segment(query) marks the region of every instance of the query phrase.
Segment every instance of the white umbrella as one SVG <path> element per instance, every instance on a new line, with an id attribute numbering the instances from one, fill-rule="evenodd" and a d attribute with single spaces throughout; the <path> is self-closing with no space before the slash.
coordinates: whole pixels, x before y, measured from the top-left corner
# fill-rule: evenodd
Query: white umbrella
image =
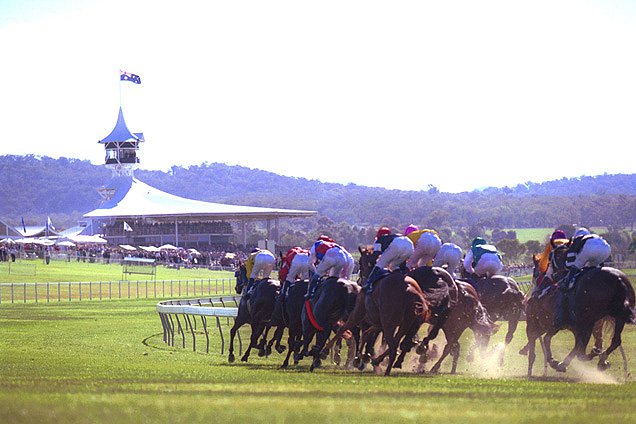
<path id="1" fill-rule="evenodd" d="M 59 246 L 68 247 L 72 247 L 76 246 L 73 242 L 69 241 L 64 241 L 56 243 Z"/>
<path id="2" fill-rule="evenodd" d="M 175 246 L 170 244 L 165 244 L 161 246 L 158 248 L 161 250 L 177 250 L 179 249 Z"/>
<path id="3" fill-rule="evenodd" d="M 122 248 L 123 249 L 129 251 L 133 251 L 137 250 L 136 248 L 130 245 L 123 244 L 118 246 Z"/>

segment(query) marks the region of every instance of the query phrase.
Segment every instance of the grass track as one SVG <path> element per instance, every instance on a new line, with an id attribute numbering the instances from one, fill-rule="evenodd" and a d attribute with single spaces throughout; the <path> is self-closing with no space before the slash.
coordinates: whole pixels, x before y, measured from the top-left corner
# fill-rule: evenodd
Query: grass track
<path id="1" fill-rule="evenodd" d="M 460 360 L 459 375 L 416 375 L 404 372 L 388 378 L 366 373 L 343 371 L 330 365 L 309 374 L 307 361 L 289 372 L 277 369 L 283 358 L 276 354 L 269 358 L 251 357 L 248 363 L 227 364 L 226 356 L 219 355 L 219 335 L 213 331 L 211 354 L 193 352 L 190 345 L 186 349 L 166 347 L 161 340 L 161 326 L 155 311 L 155 301 L 129 300 L 44 305 L 26 304 L 0 306 L 0 422 L 15 423 L 59 422 L 70 423 L 168 422 L 175 423 L 210 422 L 388 422 L 422 422 L 427 421 L 492 423 L 529 422 L 636 422 L 636 383 L 610 384 L 589 384 L 587 374 L 572 369 L 566 376 L 550 373 L 548 378 L 528 381 L 524 378 L 526 359 L 516 353 L 526 339 L 521 325 L 506 356 L 506 364 L 499 378 L 474 375 L 475 366 Z M 636 328 L 628 325 L 623 342 L 630 358 L 636 357 Z M 572 338 L 564 334 L 555 337 L 555 350 L 561 357 L 567 350 Z M 613 366 L 606 380 L 620 378 L 619 356 L 612 356 Z M 245 326 L 244 341 L 249 332 Z M 495 338 L 504 336 L 501 330 Z"/>

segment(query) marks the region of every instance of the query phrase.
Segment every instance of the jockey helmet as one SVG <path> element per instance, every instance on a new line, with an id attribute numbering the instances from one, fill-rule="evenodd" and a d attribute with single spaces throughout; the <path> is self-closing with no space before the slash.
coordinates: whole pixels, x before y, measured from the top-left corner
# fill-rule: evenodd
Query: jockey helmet
<path id="1" fill-rule="evenodd" d="M 324 235 L 320 235 L 318 238 L 318 240 L 322 240 L 323 241 L 335 243 L 335 240 L 334 240 L 328 236 Z"/>
<path id="2" fill-rule="evenodd" d="M 564 231 L 562 230 L 555 230 L 552 234 L 550 238 L 550 241 L 553 241 L 559 239 L 567 239 L 567 237 Z"/>
<path id="3" fill-rule="evenodd" d="M 588 229 L 584 227 L 580 227 L 576 232 L 575 231 L 574 238 L 576 238 L 580 236 L 583 236 L 591 234 L 591 233 Z"/>
<path id="4" fill-rule="evenodd" d="M 412 224 L 408 226 L 407 226 L 404 231 L 404 235 L 406 236 L 414 232 L 419 230 L 419 227 L 413 224 Z"/>
<path id="5" fill-rule="evenodd" d="M 391 234 L 391 231 L 389 227 L 383 226 L 378 231 L 376 235 L 376 239 L 377 239 L 382 236 L 385 235 Z"/>
<path id="6" fill-rule="evenodd" d="M 257 247 L 256 247 L 252 249 L 250 253 L 255 253 L 261 251 L 259 250 L 262 250 Z"/>
<path id="7" fill-rule="evenodd" d="M 471 247 L 475 247 L 479 245 L 482 245 L 487 244 L 485 240 L 486 239 L 484 239 L 480 237 L 477 237 L 472 241 L 471 246 Z"/>

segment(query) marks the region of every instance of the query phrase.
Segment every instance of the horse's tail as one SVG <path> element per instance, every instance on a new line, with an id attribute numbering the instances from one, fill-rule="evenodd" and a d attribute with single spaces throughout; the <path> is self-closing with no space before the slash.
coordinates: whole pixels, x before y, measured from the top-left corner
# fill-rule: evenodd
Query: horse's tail
<path id="1" fill-rule="evenodd" d="M 495 333 L 499 329 L 498 325 L 493 322 L 487 312 L 485 308 L 481 302 L 477 301 L 474 313 L 472 329 L 477 332 L 486 335 L 490 336 Z"/>
<path id="2" fill-rule="evenodd" d="M 614 312 L 615 318 L 624 320 L 627 323 L 636 324 L 636 298 L 633 287 L 629 279 L 623 274 L 620 279 L 619 289 L 614 298 L 615 311 Z"/>

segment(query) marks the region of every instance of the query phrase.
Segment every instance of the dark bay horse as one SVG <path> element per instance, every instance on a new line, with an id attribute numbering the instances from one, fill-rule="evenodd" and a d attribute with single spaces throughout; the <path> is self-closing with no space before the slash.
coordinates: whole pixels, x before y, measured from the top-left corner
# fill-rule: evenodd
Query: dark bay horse
<path id="1" fill-rule="evenodd" d="M 486 309 L 490 317 L 493 322 L 502 321 L 507 321 L 508 325 L 505 337 L 505 346 L 507 346 L 512 340 L 520 319 L 524 310 L 524 295 L 516 281 L 511 277 L 500 275 L 496 275 L 480 278 L 474 275 L 466 275 L 463 270 L 462 280 L 469 282 L 476 290 L 479 295 L 480 301 Z M 499 362 L 503 365 L 504 353 L 502 350 Z"/>
<path id="2" fill-rule="evenodd" d="M 458 301 L 451 306 L 448 316 L 442 327 L 447 342 L 441 355 L 437 362 L 431 368 L 430 373 L 438 373 L 442 363 L 447 356 L 452 353 L 453 362 L 452 363 L 451 374 L 455 374 L 459 357 L 460 349 L 459 339 L 465 330 L 469 328 L 474 332 L 477 339 L 481 340 L 480 345 L 486 346 L 490 337 L 498 327 L 490 320 L 486 310 L 480 302 L 478 292 L 468 283 L 457 280 L 456 283 L 459 289 Z M 427 359 L 424 354 L 424 361 Z"/>
<path id="3" fill-rule="evenodd" d="M 321 365 L 321 359 L 325 359 L 327 355 L 322 353 L 324 345 L 332 331 L 338 326 L 340 322 L 347 319 L 355 304 L 355 300 L 361 288 L 357 283 L 339 277 L 328 277 L 320 282 L 313 298 L 305 302 L 301 314 L 302 330 L 303 334 L 302 339 L 303 349 L 299 357 L 312 356 L 313 360 L 309 370 L 312 371 Z M 309 346 L 315 335 L 316 339 L 315 345 L 309 351 Z"/>
<path id="4" fill-rule="evenodd" d="M 377 337 L 379 330 L 383 333 L 385 341 L 388 347 L 386 351 L 371 362 L 377 367 L 388 355 L 388 365 L 385 371 L 385 376 L 389 376 L 393 367 L 401 368 L 405 356 L 414 345 L 413 339 L 421 326 L 430 315 L 430 310 L 424 294 L 415 280 L 399 271 L 394 271 L 376 282 L 370 295 L 362 292 L 357 296 L 355 306 L 348 320 L 338 331 L 333 339 L 325 347 L 325 352 L 334 344 L 345 331 L 355 328 L 365 321 L 371 324 L 361 339 L 359 350 L 359 356 L 366 337 L 370 335 Z M 396 354 L 400 347 L 400 356 Z"/>
<path id="5" fill-rule="evenodd" d="M 280 326 L 279 331 L 286 327 L 288 330 L 288 351 L 281 368 L 288 368 L 290 357 L 293 355 L 294 364 L 298 364 L 300 351 L 302 346 L 302 321 L 301 316 L 305 301 L 304 296 L 307 290 L 309 280 L 297 280 L 288 288 L 288 295 L 282 306 L 284 326 Z"/>
<path id="6" fill-rule="evenodd" d="M 458 302 L 459 290 L 453 278 L 445 269 L 438 267 L 423 266 L 408 272 L 407 275 L 415 280 L 423 292 L 430 306 L 431 312 L 431 317 L 428 321 L 431 326 L 428 333 L 418 346 L 416 352 L 421 355 L 428 351 L 430 341 L 436 338 L 446 321 L 450 312 L 451 307 Z"/>
<path id="7" fill-rule="evenodd" d="M 626 323 L 636 324 L 636 301 L 633 287 L 627 276 L 620 270 L 610 267 L 596 267 L 584 269 L 579 275 L 573 289 L 573 303 L 575 346 L 561 363 L 550 359 L 549 364 L 557 371 L 564 372 L 575 357 L 581 360 L 589 359 L 585 352 L 596 323 L 600 320 L 608 316 L 614 319 L 614 331 L 612 339 L 607 349 L 599 354 L 598 368 L 603 370 L 610 366 L 607 360 L 608 356 L 621 345 L 621 334 Z M 553 259 L 552 264 L 557 273 L 565 268 L 565 261 L 568 249 L 560 246 L 553 251 Z M 546 343 L 547 358 L 552 358 L 550 343 Z"/>
<path id="8" fill-rule="evenodd" d="M 248 360 L 251 349 L 257 347 L 264 353 L 265 347 L 265 336 L 259 344 L 258 339 L 270 325 L 272 313 L 274 309 L 275 301 L 280 285 L 278 281 L 269 279 L 257 281 L 254 289 L 247 300 L 244 292 L 238 307 L 238 313 L 233 326 L 230 331 L 230 342 L 228 360 L 231 364 L 235 360 L 233 343 L 236 333 L 241 326 L 249 323 L 251 327 L 251 337 L 249 345 L 241 359 L 244 362 Z M 244 264 L 241 264 L 236 274 L 237 282 L 235 289 L 238 293 L 243 293 L 248 281 Z"/>

